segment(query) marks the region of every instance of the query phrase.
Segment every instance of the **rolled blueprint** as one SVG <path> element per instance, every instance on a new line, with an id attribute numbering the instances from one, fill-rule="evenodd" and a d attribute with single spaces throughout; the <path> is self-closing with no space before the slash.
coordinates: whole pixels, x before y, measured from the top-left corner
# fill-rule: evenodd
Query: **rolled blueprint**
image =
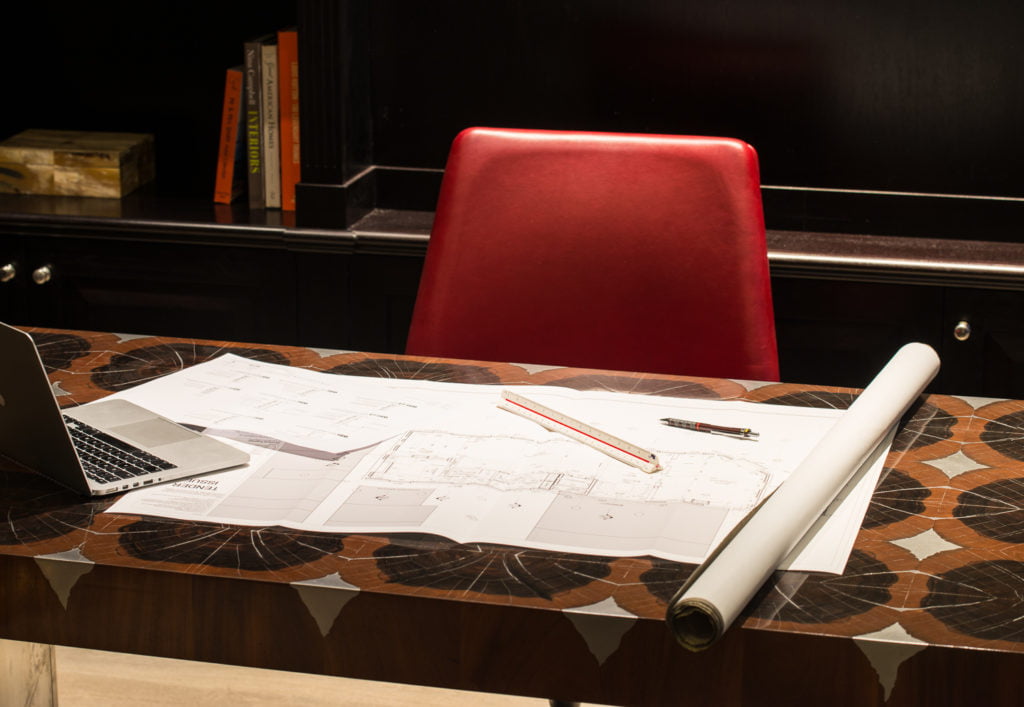
<path id="1" fill-rule="evenodd" d="M 866 460 L 872 455 L 939 370 L 939 358 L 931 347 L 920 343 L 910 343 L 901 348 L 789 477 L 722 542 L 669 603 L 666 620 L 679 642 L 692 651 L 702 651 L 719 639 L 766 580 L 778 567 Z"/>

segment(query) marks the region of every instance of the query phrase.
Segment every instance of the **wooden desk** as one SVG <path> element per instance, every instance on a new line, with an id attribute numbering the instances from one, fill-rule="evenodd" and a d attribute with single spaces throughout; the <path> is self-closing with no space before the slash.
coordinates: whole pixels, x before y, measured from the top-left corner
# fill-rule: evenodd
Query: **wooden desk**
<path id="1" fill-rule="evenodd" d="M 1024 691 L 1024 403 L 931 395 L 918 406 L 899 435 L 844 576 L 779 573 L 748 607 L 743 620 L 716 647 L 694 655 L 677 646 L 663 622 L 665 605 L 693 567 L 649 558 L 601 558 L 474 544 L 416 535 L 332 535 L 103 514 L 111 500 L 84 500 L 6 461 L 0 468 L 0 638 L 316 673 L 612 704 L 901 705 L 1020 704 Z M 477 383 L 547 384 L 671 396 L 765 401 L 793 405 L 847 407 L 855 390 L 789 384 L 758 385 L 718 380 L 333 352 L 301 348 L 37 329 L 32 331 L 64 404 L 85 402 L 227 351 L 261 360 L 339 373 Z"/>

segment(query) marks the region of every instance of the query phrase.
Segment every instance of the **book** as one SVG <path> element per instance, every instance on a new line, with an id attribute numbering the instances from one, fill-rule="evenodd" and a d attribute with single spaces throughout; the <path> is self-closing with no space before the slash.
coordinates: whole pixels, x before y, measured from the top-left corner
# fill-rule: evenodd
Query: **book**
<path id="1" fill-rule="evenodd" d="M 262 45 L 270 39 L 273 35 L 265 35 L 244 42 L 244 74 L 245 142 L 247 173 L 248 203 L 250 208 L 259 209 L 265 208 L 264 156 L 261 122 L 262 106 L 262 80 L 261 76 L 262 54 Z"/>
<path id="2" fill-rule="evenodd" d="M 296 187 L 301 175 L 300 158 L 298 56 L 298 37 L 296 29 L 288 28 L 278 32 L 278 82 L 280 101 L 279 116 L 281 155 L 281 206 L 283 210 L 294 211 L 296 207 L 295 195 Z"/>
<path id="3" fill-rule="evenodd" d="M 264 208 L 280 209 L 281 205 L 281 170 L 278 74 L 277 40 L 276 35 L 261 45 L 261 129 L 264 185 Z"/>
<path id="4" fill-rule="evenodd" d="M 244 66 L 235 66 L 226 70 L 226 74 L 216 176 L 214 192 L 214 202 L 218 203 L 229 204 L 243 194 L 245 189 L 245 154 L 242 125 L 243 114 L 242 107 Z"/>

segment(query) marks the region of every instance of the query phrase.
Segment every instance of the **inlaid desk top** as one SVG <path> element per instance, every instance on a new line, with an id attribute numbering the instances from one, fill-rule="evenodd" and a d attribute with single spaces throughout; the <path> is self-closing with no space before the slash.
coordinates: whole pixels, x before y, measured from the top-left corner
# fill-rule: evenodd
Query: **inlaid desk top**
<path id="1" fill-rule="evenodd" d="M 677 645 L 664 623 L 665 605 L 694 567 L 657 559 L 596 557 L 481 544 L 459 544 L 433 535 L 325 535 L 278 528 L 254 528 L 102 513 L 114 499 L 85 500 L 6 460 L 0 462 L 0 636 L 4 638 L 291 670 L 611 704 L 1020 704 L 1024 696 L 1024 414 L 1024 402 L 930 395 L 915 406 L 899 433 L 843 576 L 780 572 L 762 590 L 721 643 L 693 655 Z M 84 403 L 229 351 L 264 361 L 344 374 L 491 384 L 537 384 L 703 399 L 736 399 L 799 406 L 846 408 L 858 391 L 813 385 L 746 382 L 552 367 L 461 361 L 169 338 L 36 329 L 32 332 L 62 405 Z"/>

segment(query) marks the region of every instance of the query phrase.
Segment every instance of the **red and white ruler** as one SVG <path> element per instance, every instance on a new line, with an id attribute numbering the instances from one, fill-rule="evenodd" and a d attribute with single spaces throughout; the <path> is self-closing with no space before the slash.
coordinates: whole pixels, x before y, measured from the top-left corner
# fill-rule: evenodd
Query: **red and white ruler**
<path id="1" fill-rule="evenodd" d="M 501 400 L 498 407 L 533 421 L 552 431 L 558 432 L 594 448 L 622 462 L 638 468 L 647 473 L 653 473 L 663 468 L 654 453 L 637 446 L 601 430 L 510 391 L 503 391 Z"/>

